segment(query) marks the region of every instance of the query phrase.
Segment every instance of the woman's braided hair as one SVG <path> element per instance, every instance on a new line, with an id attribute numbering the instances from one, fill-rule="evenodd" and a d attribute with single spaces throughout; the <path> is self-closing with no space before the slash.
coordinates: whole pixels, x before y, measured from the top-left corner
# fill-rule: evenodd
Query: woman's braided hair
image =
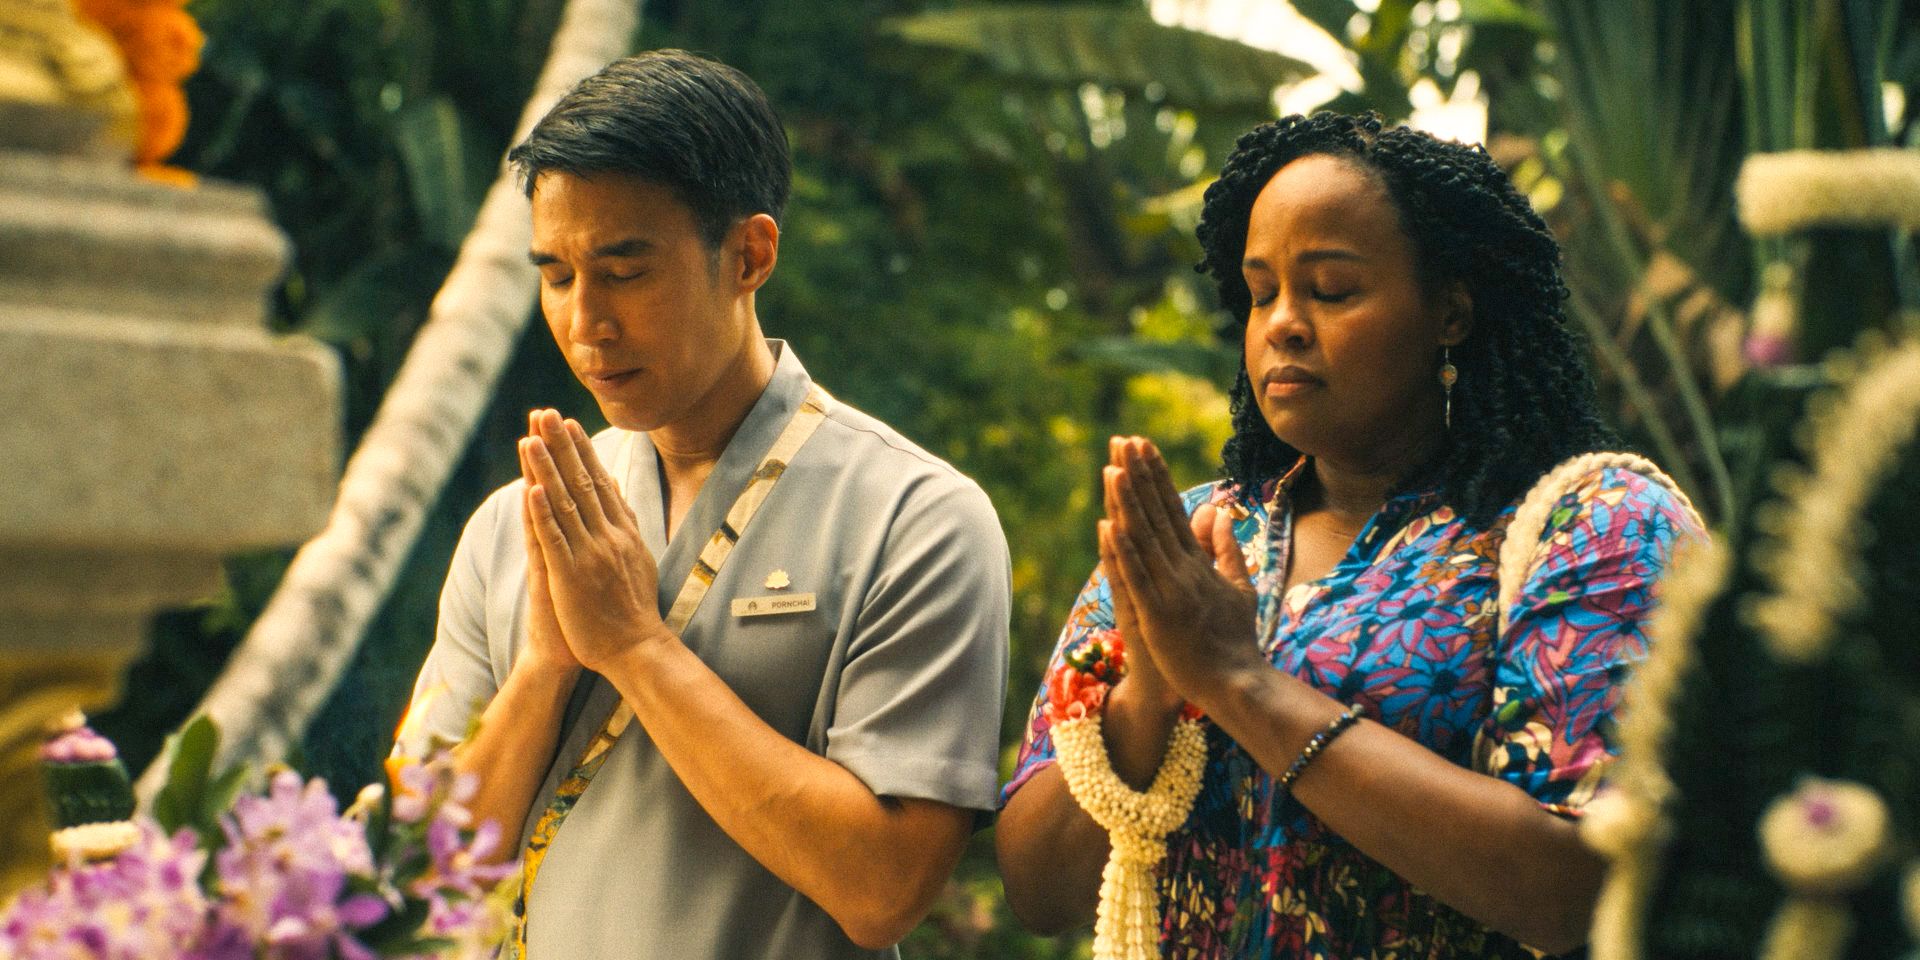
<path id="1" fill-rule="evenodd" d="M 1380 177 L 1413 244 L 1420 282 L 1428 291 L 1461 280 L 1471 297 L 1475 322 L 1466 340 L 1450 352 L 1460 377 L 1452 393 L 1452 424 L 1441 460 L 1432 466 L 1447 503 L 1476 523 L 1485 524 L 1556 464 L 1571 455 L 1614 445 L 1615 438 L 1600 416 L 1584 349 L 1565 322 L 1559 247 L 1542 220 L 1483 149 L 1446 141 L 1403 126 L 1387 127 L 1377 114 L 1351 116 L 1322 112 L 1309 117 L 1294 115 L 1258 127 L 1239 139 L 1218 180 L 1207 189 L 1197 234 L 1205 255 L 1197 269 L 1214 277 L 1222 304 L 1243 327 L 1252 302 L 1242 271 L 1251 210 L 1258 194 L 1282 167 L 1301 156 L 1325 154 L 1353 159 Z M 1299 453 L 1273 435 L 1256 402 L 1243 357 L 1230 397 L 1233 433 L 1222 450 L 1223 472 L 1244 491 L 1256 491 L 1298 460 Z"/>

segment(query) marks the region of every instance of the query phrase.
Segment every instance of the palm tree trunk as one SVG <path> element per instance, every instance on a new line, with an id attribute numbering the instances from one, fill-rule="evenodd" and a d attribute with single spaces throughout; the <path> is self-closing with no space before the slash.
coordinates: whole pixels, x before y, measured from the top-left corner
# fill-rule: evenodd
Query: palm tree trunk
<path id="1" fill-rule="evenodd" d="M 195 712 L 209 715 L 223 732 L 217 765 L 276 757 L 298 741 L 350 662 L 369 624 L 391 589 L 429 511 L 465 448 L 531 313 L 538 275 L 525 256 L 531 238 L 528 203 L 504 162 L 415 341 L 358 450 L 349 461 L 327 527 L 300 550 L 269 603 Z M 628 52 L 643 0 L 569 0 L 513 139 L 516 144 L 574 83 Z M 149 799 L 165 779 L 157 761 L 140 779 L 140 796 Z"/>

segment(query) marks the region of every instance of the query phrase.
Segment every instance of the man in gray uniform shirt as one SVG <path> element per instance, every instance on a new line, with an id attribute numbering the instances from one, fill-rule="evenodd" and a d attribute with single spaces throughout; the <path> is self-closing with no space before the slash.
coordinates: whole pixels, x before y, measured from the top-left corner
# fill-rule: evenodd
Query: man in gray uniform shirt
<path id="1" fill-rule="evenodd" d="M 484 708 L 478 731 L 458 749 L 459 766 L 482 777 L 474 812 L 520 832 L 535 867 L 513 953 L 543 960 L 582 958 L 829 958 L 890 956 L 945 884 L 980 811 L 993 810 L 1010 591 L 1006 545 L 989 501 L 974 483 L 879 422 L 819 392 L 791 348 L 762 337 L 754 294 L 773 272 L 791 171 L 784 132 L 761 92 L 737 70 L 671 50 L 620 60 L 574 88 L 508 156 L 527 180 L 543 311 L 560 349 L 614 426 L 593 439 L 551 410 L 535 411 L 520 447 L 523 478 L 494 494 L 471 519 L 454 558 L 442 600 L 438 638 L 421 672 L 397 751 L 418 754 L 434 740 L 461 740 L 475 711 Z"/>

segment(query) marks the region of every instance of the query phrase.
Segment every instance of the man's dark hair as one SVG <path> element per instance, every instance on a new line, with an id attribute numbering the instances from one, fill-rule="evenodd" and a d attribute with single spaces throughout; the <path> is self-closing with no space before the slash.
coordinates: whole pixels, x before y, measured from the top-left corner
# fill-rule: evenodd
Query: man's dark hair
<path id="1" fill-rule="evenodd" d="M 617 60 L 574 86 L 535 126 L 525 141 L 507 153 L 531 198 L 538 176 L 553 171 L 585 178 L 602 173 L 628 174 L 669 189 L 691 210 L 706 242 L 717 246 L 737 221 L 762 212 L 780 221 L 790 192 L 791 166 L 788 143 L 781 122 L 757 84 L 730 66 L 682 50 L 656 50 Z"/>
<path id="2" fill-rule="evenodd" d="M 1223 307 L 1244 327 L 1252 302 L 1242 269 L 1253 201 L 1278 171 L 1297 157 L 1323 154 L 1350 159 L 1380 178 L 1412 243 L 1419 283 L 1430 292 L 1460 281 L 1471 296 L 1474 322 L 1467 339 L 1450 351 L 1459 379 L 1452 392 L 1451 429 L 1435 474 L 1447 502 L 1476 523 L 1485 524 L 1556 464 L 1571 455 L 1612 446 L 1616 439 L 1601 418 L 1584 347 L 1567 326 L 1559 247 L 1540 217 L 1483 148 L 1451 143 L 1403 126 L 1387 128 L 1377 114 L 1351 116 L 1322 112 L 1309 117 L 1294 115 L 1260 126 L 1239 139 L 1220 176 L 1207 190 L 1197 234 L 1205 254 L 1197 269 L 1214 277 Z M 1230 394 L 1233 434 L 1222 449 L 1223 471 L 1249 497 L 1295 462 L 1300 454 L 1273 435 L 1257 404 L 1242 355 L 1239 373 Z"/>

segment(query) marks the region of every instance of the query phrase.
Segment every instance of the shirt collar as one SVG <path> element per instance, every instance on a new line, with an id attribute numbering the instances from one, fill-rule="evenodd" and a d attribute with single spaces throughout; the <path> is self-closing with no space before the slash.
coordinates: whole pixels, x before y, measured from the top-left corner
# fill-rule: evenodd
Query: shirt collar
<path id="1" fill-rule="evenodd" d="M 701 531 L 692 539 L 703 543 L 706 534 L 717 527 L 727 510 L 751 476 L 753 470 L 798 409 L 813 383 L 794 350 L 784 340 L 767 340 L 776 358 L 776 366 L 764 390 L 734 433 L 683 520 L 683 528 Z M 698 547 L 680 551 L 678 536 L 670 546 L 664 539 L 657 457 L 648 433 L 634 433 L 633 463 L 628 472 L 628 498 L 644 521 L 642 531 L 647 547 L 661 563 L 661 581 L 677 589 L 680 581 L 669 578 L 683 575 Z"/>

